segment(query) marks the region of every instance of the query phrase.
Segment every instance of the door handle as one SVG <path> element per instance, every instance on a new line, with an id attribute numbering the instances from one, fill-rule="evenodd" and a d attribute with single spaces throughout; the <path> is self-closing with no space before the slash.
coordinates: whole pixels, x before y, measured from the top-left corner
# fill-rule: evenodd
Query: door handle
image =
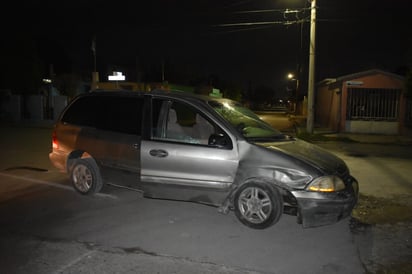
<path id="1" fill-rule="evenodd" d="M 156 150 L 158 149 L 153 149 L 155 150 L 150 150 L 149 152 L 151 156 L 163 158 L 163 157 L 167 157 L 168 156 L 168 152 L 164 150 L 160 149 Z"/>
<path id="2" fill-rule="evenodd" d="M 136 143 L 131 146 L 135 149 L 139 149 L 139 144 Z"/>

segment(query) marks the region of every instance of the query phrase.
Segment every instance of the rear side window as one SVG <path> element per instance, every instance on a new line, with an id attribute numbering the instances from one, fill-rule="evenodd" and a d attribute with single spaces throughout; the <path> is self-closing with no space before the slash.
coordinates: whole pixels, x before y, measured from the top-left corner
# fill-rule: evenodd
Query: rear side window
<path id="1" fill-rule="evenodd" d="M 101 110 L 103 113 L 97 117 L 97 123 L 98 127 L 105 130 L 125 133 L 130 134 L 141 135 L 142 114 L 144 101 L 143 98 L 127 97 L 105 97 L 105 108 Z"/>
<path id="2" fill-rule="evenodd" d="M 65 113 L 62 119 L 62 122 L 84 126 L 87 126 L 105 130 L 130 134 L 141 135 L 141 129 L 143 105 L 144 101 L 143 98 L 135 97 L 107 96 L 89 96 L 77 99 Z"/>
<path id="3" fill-rule="evenodd" d="M 72 124 L 86 126 L 95 127 L 95 119 L 96 113 L 101 111 L 96 110 L 100 104 L 101 105 L 100 99 L 102 99 L 98 97 L 82 97 L 73 102 L 69 107 L 64 114 L 62 118 L 62 122 Z"/>

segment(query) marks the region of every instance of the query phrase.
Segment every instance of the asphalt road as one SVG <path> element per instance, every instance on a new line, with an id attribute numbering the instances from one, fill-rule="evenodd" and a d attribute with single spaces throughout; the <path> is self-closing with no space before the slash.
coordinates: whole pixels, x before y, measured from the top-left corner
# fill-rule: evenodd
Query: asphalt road
<path id="1" fill-rule="evenodd" d="M 74 192 L 66 176 L 57 172 L 51 165 L 47 158 L 50 147 L 51 129 L 12 127 L 2 127 L 0 136 L 2 156 L 0 164 L 0 265 L 3 273 L 298 273 L 366 273 L 369 267 L 374 267 L 370 260 L 378 260 L 376 246 L 382 248 L 374 239 L 374 232 L 370 230 L 360 238 L 352 233 L 349 218 L 336 224 L 317 228 L 303 229 L 293 216 L 283 215 L 278 224 L 266 230 L 254 230 L 241 225 L 232 212 L 227 215 L 219 214 L 215 208 L 199 204 L 142 198 L 139 192 L 105 185 L 102 192 L 94 196 L 83 196 Z M 345 144 L 325 144 L 327 148 L 343 157 L 360 181 L 370 182 L 361 186 L 361 192 L 378 192 L 367 188 L 383 173 L 382 184 L 387 184 L 385 191 L 396 191 L 392 184 L 402 185 L 404 191 L 411 191 L 407 179 L 402 176 L 411 176 L 410 159 L 382 156 L 360 157 L 349 153 Z M 377 151 L 376 147 L 368 148 L 369 152 Z M 367 162 L 372 157 L 374 164 Z"/>
<path id="2" fill-rule="evenodd" d="M 280 112 L 260 111 L 256 111 L 255 113 L 263 120 L 267 122 L 277 129 L 283 132 L 289 132 L 293 130 L 294 130 L 293 124 L 289 118 L 289 116 L 284 112 Z"/>
<path id="3" fill-rule="evenodd" d="M 225 216 L 212 207 L 190 203 L 148 199 L 142 198 L 140 194 L 133 191 L 106 186 L 102 193 L 92 197 L 82 196 L 72 190 L 68 181 L 61 174 L 21 169 L 0 173 L 3 190 L 8 188 L 14 191 L 1 192 L 0 221 L 2 235 L 0 245 L 2 269 L 7 273 L 77 273 L 81 272 L 94 273 L 362 273 L 362 267 L 349 228 L 348 219 L 331 226 L 309 229 L 303 229 L 293 217 L 285 215 L 275 226 L 263 231 L 250 229 L 240 224 L 232 212 Z"/>

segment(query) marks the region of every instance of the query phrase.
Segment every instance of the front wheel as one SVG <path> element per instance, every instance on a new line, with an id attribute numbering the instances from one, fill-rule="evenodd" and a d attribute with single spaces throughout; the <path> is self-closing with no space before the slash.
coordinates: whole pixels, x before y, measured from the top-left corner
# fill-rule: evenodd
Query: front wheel
<path id="1" fill-rule="evenodd" d="M 254 182 L 246 183 L 239 187 L 239 188 L 235 194 L 234 204 L 235 208 L 235 213 L 238 219 L 245 225 L 255 229 L 264 229 L 276 223 L 280 218 L 283 212 L 283 201 L 282 197 L 277 189 L 268 185 L 269 184 Z"/>
<path id="2" fill-rule="evenodd" d="M 95 161 L 91 158 L 84 158 L 82 159 L 76 159 L 72 166 L 70 174 L 70 178 L 74 187 L 76 191 L 80 192 L 82 194 L 91 194 L 99 192 L 103 186 L 103 182 L 100 173 L 99 169 Z"/>

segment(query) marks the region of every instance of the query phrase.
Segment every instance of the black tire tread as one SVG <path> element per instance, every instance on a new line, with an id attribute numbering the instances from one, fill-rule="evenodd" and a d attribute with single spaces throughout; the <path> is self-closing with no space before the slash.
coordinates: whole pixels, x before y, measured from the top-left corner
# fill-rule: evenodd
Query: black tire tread
<path id="1" fill-rule="evenodd" d="M 93 158 L 78 158 L 80 159 L 76 159 L 71 167 L 70 178 L 72 182 L 72 184 L 76 191 L 80 193 L 85 195 L 89 195 L 94 194 L 100 192 L 103 186 L 103 181 L 97 164 Z M 76 166 L 81 164 L 87 166 L 87 167 L 91 172 L 93 180 L 92 185 L 88 191 L 84 192 L 78 189 L 75 185 L 72 178 L 73 175 L 72 172 Z"/>

